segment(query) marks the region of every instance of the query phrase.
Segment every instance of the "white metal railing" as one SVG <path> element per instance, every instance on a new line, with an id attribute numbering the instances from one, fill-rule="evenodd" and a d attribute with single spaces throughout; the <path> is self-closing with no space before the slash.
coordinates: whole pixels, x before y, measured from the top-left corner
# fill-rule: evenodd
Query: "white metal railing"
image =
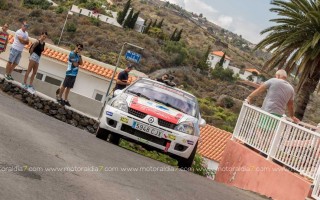
<path id="1" fill-rule="evenodd" d="M 320 163 L 320 128 L 304 123 L 294 124 L 284 116 L 280 117 L 275 116 L 245 102 L 244 101 L 232 138 L 234 140 L 238 140 L 267 155 L 267 159 L 274 160 L 300 173 L 301 174 L 314 180 L 313 198 L 320 199 L 320 171 L 319 167 Z"/>

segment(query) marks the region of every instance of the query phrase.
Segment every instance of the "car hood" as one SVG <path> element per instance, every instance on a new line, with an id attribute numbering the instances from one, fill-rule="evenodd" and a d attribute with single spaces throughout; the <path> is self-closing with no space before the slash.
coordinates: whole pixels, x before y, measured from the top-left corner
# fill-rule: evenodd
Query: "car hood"
<path id="1" fill-rule="evenodd" d="M 136 110 L 149 115 L 166 121 L 175 124 L 182 123 L 180 122 L 187 121 L 195 122 L 198 120 L 197 119 L 187 114 L 181 112 L 169 107 L 157 102 L 145 99 L 145 98 L 129 95 L 127 95 L 126 99 L 129 108 Z"/>

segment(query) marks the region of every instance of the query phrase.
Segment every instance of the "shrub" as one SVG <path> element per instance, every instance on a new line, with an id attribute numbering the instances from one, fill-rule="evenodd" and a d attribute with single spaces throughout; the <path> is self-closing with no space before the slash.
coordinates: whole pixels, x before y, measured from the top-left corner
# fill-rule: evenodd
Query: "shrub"
<path id="1" fill-rule="evenodd" d="M 23 3 L 24 6 L 28 8 L 34 8 L 45 9 L 45 10 L 49 8 L 52 4 L 53 3 L 51 3 L 46 0 L 24 0 Z"/>
<path id="2" fill-rule="evenodd" d="M 98 19 L 94 17 L 90 17 L 90 21 L 93 25 L 98 26 L 102 25 L 101 24 L 101 21 Z"/>
<path id="3" fill-rule="evenodd" d="M 0 0 L 0 10 L 7 10 L 9 8 L 7 0 Z"/>
<path id="4" fill-rule="evenodd" d="M 64 7 L 60 6 L 58 6 L 55 10 L 56 13 L 59 14 L 63 13 L 65 9 Z"/>
<path id="5" fill-rule="evenodd" d="M 195 156 L 192 167 L 192 172 L 201 176 L 208 177 L 213 177 L 215 174 L 215 172 L 211 170 L 208 170 L 205 161 L 200 154 L 197 153 Z"/>
<path id="6" fill-rule="evenodd" d="M 77 28 L 76 24 L 74 23 L 67 23 L 66 27 L 66 31 L 69 32 L 76 32 Z"/>
<path id="7" fill-rule="evenodd" d="M 42 10 L 38 9 L 34 10 L 32 10 L 29 15 L 31 17 L 41 17 L 42 15 Z"/>

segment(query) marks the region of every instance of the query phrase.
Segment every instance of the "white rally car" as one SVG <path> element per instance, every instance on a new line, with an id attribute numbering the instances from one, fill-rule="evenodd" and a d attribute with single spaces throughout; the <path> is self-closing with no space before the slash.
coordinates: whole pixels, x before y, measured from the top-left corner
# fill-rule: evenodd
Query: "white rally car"
<path id="1" fill-rule="evenodd" d="M 178 160 L 178 166 L 184 168 L 191 167 L 197 148 L 200 131 L 200 126 L 205 126 L 206 122 L 201 117 L 196 97 L 191 94 L 177 88 L 171 87 L 163 83 L 144 78 L 137 81 L 123 90 L 115 90 L 115 97 L 108 101 L 103 114 L 100 120 L 100 124 L 96 136 L 101 139 L 106 140 L 118 146 L 120 138 L 126 139 L 142 145 L 149 149 L 153 149 L 163 153 L 167 153 L 172 157 Z"/>

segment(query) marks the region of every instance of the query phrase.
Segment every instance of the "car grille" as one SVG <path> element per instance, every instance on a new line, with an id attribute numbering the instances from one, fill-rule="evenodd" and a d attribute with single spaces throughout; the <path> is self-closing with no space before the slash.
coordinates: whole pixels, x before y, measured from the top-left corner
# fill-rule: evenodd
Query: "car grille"
<path id="1" fill-rule="evenodd" d="M 175 128 L 175 124 L 161 119 L 158 119 L 158 123 L 159 125 L 167 128 L 174 129 Z"/>
<path id="2" fill-rule="evenodd" d="M 133 135 L 141 138 L 154 143 L 158 144 L 162 146 L 166 146 L 167 142 L 171 142 L 170 141 L 162 138 L 159 138 L 149 134 L 143 132 L 135 129 L 130 126 L 123 124 L 122 123 L 121 130 L 123 131 Z"/>
<path id="3" fill-rule="evenodd" d="M 142 119 L 146 117 L 147 114 L 144 113 L 131 108 L 129 108 L 128 111 L 128 113 Z"/>

